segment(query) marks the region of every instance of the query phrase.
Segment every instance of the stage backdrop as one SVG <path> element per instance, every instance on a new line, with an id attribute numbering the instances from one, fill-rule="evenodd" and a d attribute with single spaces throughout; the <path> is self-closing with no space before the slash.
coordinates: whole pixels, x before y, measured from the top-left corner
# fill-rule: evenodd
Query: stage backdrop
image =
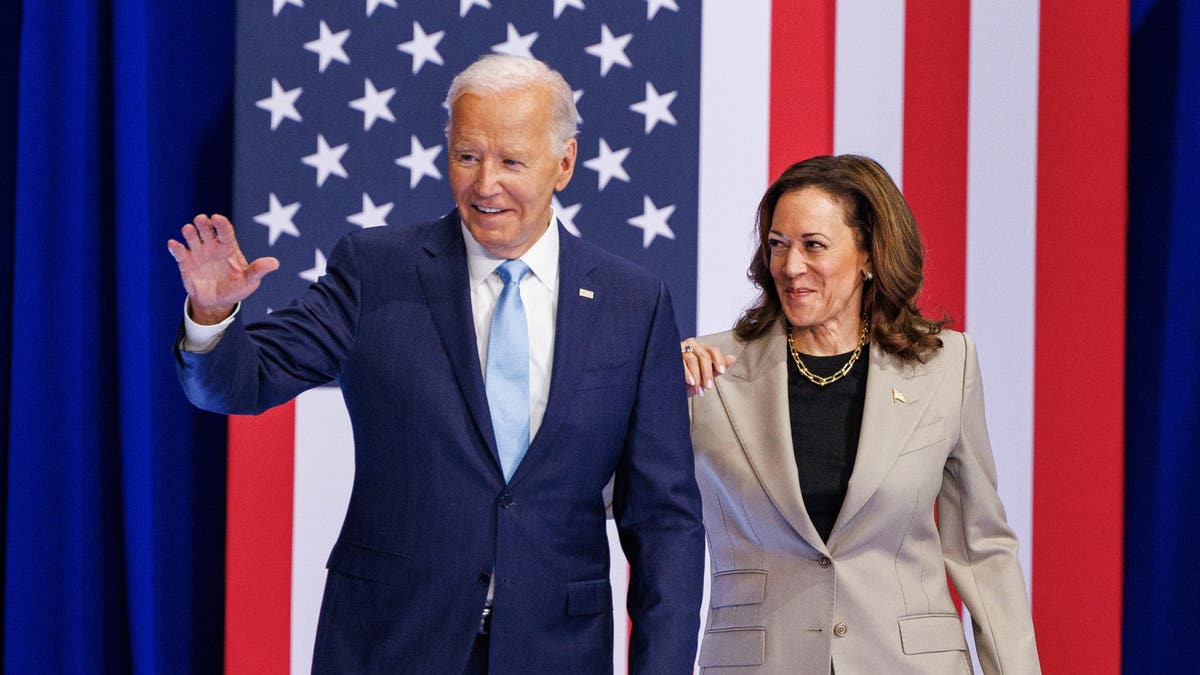
<path id="1" fill-rule="evenodd" d="M 484 52 L 529 54 L 549 62 L 573 84 L 583 122 L 576 175 L 555 206 L 568 229 L 657 271 L 671 286 L 683 335 L 724 330 L 754 295 L 745 278 L 755 205 L 767 183 L 790 163 L 814 154 L 855 152 L 878 158 L 903 187 L 924 233 L 927 249 L 926 312 L 947 312 L 978 341 L 1002 498 L 1019 537 L 1046 672 L 1118 673 L 1120 658 L 1128 5 L 1123 2 L 962 2 L 958 0 L 777 0 L 773 3 L 692 2 L 687 0 L 459 0 L 431 3 L 242 0 L 239 4 L 235 223 L 248 256 L 277 255 L 283 263 L 243 311 L 248 320 L 281 305 L 320 275 L 337 236 L 359 227 L 400 226 L 439 216 L 453 207 L 447 184 L 442 98 L 451 76 Z M 230 426 L 226 662 L 229 672 L 307 672 L 328 551 L 336 536 L 353 475 L 350 427 L 337 390 L 324 388 L 257 418 L 232 418 Z M 623 671 L 623 631 L 617 631 L 613 662 Z M 614 548 L 614 578 L 623 579 L 625 566 Z"/>

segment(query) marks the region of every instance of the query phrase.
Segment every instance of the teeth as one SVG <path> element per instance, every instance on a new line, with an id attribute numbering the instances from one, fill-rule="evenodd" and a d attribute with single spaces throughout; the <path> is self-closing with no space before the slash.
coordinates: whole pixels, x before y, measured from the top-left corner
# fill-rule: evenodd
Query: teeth
<path id="1" fill-rule="evenodd" d="M 495 208 L 491 208 L 476 206 L 475 208 L 480 211 L 486 214 L 493 214 L 498 213 L 503 209 Z"/>

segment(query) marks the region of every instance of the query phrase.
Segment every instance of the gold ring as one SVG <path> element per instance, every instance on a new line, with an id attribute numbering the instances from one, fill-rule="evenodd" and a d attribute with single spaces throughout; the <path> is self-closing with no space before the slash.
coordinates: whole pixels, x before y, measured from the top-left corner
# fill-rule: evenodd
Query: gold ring
<path id="1" fill-rule="evenodd" d="M 690 345 L 684 345 L 680 351 L 684 354 L 692 353 L 694 348 Z"/>

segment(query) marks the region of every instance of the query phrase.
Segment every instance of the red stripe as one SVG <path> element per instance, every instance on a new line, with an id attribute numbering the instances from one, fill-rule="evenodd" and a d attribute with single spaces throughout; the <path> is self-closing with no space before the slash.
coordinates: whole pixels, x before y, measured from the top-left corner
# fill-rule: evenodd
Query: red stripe
<path id="1" fill-rule="evenodd" d="M 1034 415 L 1034 475 L 1033 608 L 1044 672 L 1115 673 L 1120 672 L 1123 511 L 1123 409 L 1126 192 L 1129 7 L 1126 1 L 1099 3 L 1082 0 L 1062 0 L 1041 4 L 1040 33 L 1037 203 L 1036 324 Z"/>
<path id="2" fill-rule="evenodd" d="M 919 225 L 926 249 L 924 290 L 920 300 L 925 314 L 936 318 L 947 312 L 955 318 L 958 329 L 965 327 L 967 171 L 967 129 L 970 5 L 960 0 L 909 0 L 906 10 L 904 88 L 903 191 Z"/>
<path id="3" fill-rule="evenodd" d="M 287 403 L 255 417 L 230 416 L 229 421 L 226 580 L 225 673 L 285 673 L 290 671 L 290 621 L 294 440 L 295 419 L 294 403 Z"/>
<path id="4" fill-rule="evenodd" d="M 770 130 L 769 175 L 771 181 L 792 163 L 812 156 L 831 153 L 833 149 L 833 107 L 836 0 L 777 0 L 772 3 L 770 100 L 769 119 Z"/>

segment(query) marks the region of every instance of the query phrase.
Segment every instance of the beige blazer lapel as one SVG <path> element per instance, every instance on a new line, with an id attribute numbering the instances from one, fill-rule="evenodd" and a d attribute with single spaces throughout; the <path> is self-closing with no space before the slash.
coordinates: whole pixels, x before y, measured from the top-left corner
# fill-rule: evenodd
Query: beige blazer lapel
<path id="1" fill-rule="evenodd" d="M 788 399 L 788 378 L 785 335 L 779 330 L 748 343 L 729 372 L 715 379 L 715 391 L 721 400 L 739 443 L 759 482 L 770 499 L 794 530 L 814 548 L 827 553 L 825 545 L 808 516 L 801 492 L 792 445 Z"/>
<path id="2" fill-rule="evenodd" d="M 842 506 L 830 536 L 830 547 L 834 546 L 842 527 L 856 516 L 884 481 L 928 407 L 942 379 L 943 372 L 936 358 L 926 364 L 904 365 L 872 343 L 871 348 L 865 402 L 855 463 Z"/>

